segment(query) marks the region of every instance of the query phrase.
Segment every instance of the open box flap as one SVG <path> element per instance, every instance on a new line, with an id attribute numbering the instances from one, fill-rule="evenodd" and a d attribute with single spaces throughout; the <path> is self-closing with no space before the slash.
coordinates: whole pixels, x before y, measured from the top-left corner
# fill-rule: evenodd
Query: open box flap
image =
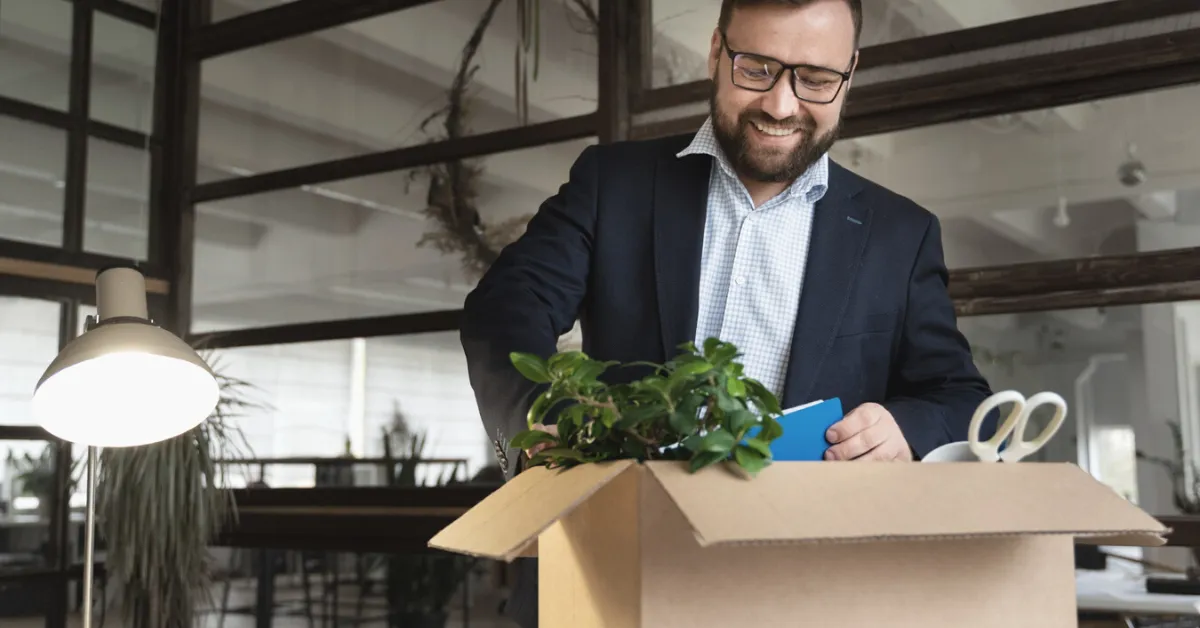
<path id="1" fill-rule="evenodd" d="M 729 465 L 715 465 L 692 475 L 684 463 L 652 462 L 646 465 L 689 522 L 701 546 L 744 543 L 840 541 L 1033 534 L 1062 534 L 1078 536 L 1085 542 L 1147 546 L 1163 545 L 1166 526 L 1075 466 L 1063 463 L 956 463 L 934 464 L 879 462 L 776 462 L 751 479 Z"/>
<path id="2" fill-rule="evenodd" d="M 534 556 L 537 538 L 544 530 L 636 463 L 630 459 L 612 462 L 580 465 L 564 470 L 551 470 L 543 466 L 531 467 L 507 482 L 433 537 L 427 544 L 431 547 L 458 553 L 507 561 L 523 556 Z"/>

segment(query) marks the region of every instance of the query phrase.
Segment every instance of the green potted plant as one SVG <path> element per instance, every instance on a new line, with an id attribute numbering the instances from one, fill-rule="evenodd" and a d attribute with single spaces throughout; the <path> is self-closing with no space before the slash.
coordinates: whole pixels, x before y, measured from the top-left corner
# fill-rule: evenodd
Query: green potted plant
<path id="1" fill-rule="evenodd" d="M 478 566 L 478 561 L 472 558 L 437 552 L 427 552 L 386 556 L 386 571 L 389 626 L 397 628 L 444 628 L 448 620 L 447 609 L 453 596 L 460 590 L 464 582 Z M 456 483 L 453 466 L 421 483 L 417 472 L 418 468 L 427 463 L 426 452 L 428 438 L 424 430 L 412 428 L 398 408 L 394 412 L 391 429 L 384 432 L 384 459 L 393 460 L 393 447 L 401 454 L 393 466 L 392 485 L 404 487 L 431 486 L 448 486 Z"/>
<path id="2" fill-rule="evenodd" d="M 1158 466 L 1164 470 L 1172 484 L 1173 504 L 1183 514 L 1200 514 L 1200 469 L 1192 469 L 1196 472 L 1192 486 L 1187 486 L 1185 478 L 1183 441 L 1180 424 L 1173 420 L 1167 420 L 1167 425 L 1171 433 L 1173 445 L 1173 455 L 1169 458 L 1150 455 L 1141 450 L 1137 450 L 1135 454 L 1137 459 Z"/>
<path id="3" fill-rule="evenodd" d="M 594 360 L 581 351 L 558 352 L 545 360 L 529 353 L 512 353 L 511 362 L 527 379 L 547 386 L 536 399 L 528 414 L 529 429 L 514 436 L 509 442 L 510 448 L 525 451 L 539 445 L 544 446 L 529 462 L 530 466 L 568 467 L 578 464 L 626 458 L 642 460 L 687 460 L 693 472 L 726 459 L 752 476 L 771 463 L 770 443 L 784 433 L 777 419 L 781 411 L 777 397 L 756 380 L 745 375 L 737 346 L 711 337 L 700 350 L 691 342 L 680 345 L 680 354 L 663 364 L 636 362 L 622 366 L 649 368 L 648 375 L 627 383 L 609 384 L 601 377 L 618 362 Z M 555 411 L 557 434 L 534 428 Z"/>
<path id="4" fill-rule="evenodd" d="M 238 458 L 250 449 L 233 419 L 250 409 L 264 407 L 248 398 L 250 383 L 222 374 L 219 365 L 208 356 L 204 356 L 216 374 L 221 394 L 215 412 L 197 427 L 177 437 L 147 446 L 102 449 L 97 484 L 98 539 L 104 539 L 108 579 L 120 589 L 122 606 L 135 628 L 191 628 L 202 599 L 210 593 L 209 544 L 237 514 L 229 484 L 229 467 L 216 462 L 220 459 Z"/>
<path id="5" fill-rule="evenodd" d="M 35 456 L 27 452 L 17 456 L 9 451 L 6 461 L 15 470 L 16 495 L 27 496 L 38 498 L 37 514 L 44 519 L 50 518 L 55 486 L 55 446 L 48 444 Z M 79 481 L 79 458 L 72 461 L 69 473 L 67 495 L 73 493 Z"/>

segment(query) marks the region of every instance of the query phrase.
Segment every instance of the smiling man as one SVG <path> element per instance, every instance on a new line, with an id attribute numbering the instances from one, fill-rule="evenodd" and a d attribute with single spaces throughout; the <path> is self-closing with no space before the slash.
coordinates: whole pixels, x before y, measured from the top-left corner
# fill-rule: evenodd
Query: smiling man
<path id="1" fill-rule="evenodd" d="M 974 365 L 968 344 L 958 330 L 947 284 L 939 221 L 910 200 L 858 176 L 830 160 L 827 152 L 837 138 L 858 55 L 858 39 L 862 24 L 860 0 L 725 0 L 710 44 L 709 67 L 712 84 L 709 118 L 694 136 L 593 146 L 584 149 L 558 193 L 544 202 L 519 240 L 506 248 L 466 300 L 461 335 L 481 416 L 490 438 L 502 441 L 524 429 L 528 407 L 541 388 L 525 380 L 508 361 L 512 350 L 551 356 L 559 336 L 581 320 L 584 351 L 601 360 L 662 362 L 675 356 L 681 343 L 717 336 L 740 347 L 747 372 L 778 395 L 784 408 L 838 396 L 849 413 L 827 433 L 830 460 L 910 461 L 945 443 L 965 439 L 971 415 L 991 390 Z M 508 610 L 525 627 L 536 626 L 536 568 L 527 563 Z M 613 378 L 641 377 L 642 371 L 621 369 Z M 506 452 L 512 475 L 520 452 Z"/>

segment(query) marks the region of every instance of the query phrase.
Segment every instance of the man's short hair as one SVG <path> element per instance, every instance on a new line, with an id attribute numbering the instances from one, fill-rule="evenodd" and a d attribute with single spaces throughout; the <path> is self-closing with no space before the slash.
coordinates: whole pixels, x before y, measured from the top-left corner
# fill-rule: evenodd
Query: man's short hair
<path id="1" fill-rule="evenodd" d="M 733 10 L 737 8 L 769 5 L 803 7 L 817 0 L 722 0 L 718 27 L 721 32 L 725 32 L 732 18 Z M 854 36 L 856 49 L 857 48 L 862 29 L 863 17 L 862 0 L 844 0 L 851 10 L 854 26 Z"/>

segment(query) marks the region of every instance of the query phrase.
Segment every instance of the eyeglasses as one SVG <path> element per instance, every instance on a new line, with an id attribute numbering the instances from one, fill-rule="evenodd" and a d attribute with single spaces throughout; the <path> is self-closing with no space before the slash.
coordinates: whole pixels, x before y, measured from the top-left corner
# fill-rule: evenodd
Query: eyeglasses
<path id="1" fill-rule="evenodd" d="M 725 34 L 721 33 L 722 44 L 731 61 L 731 81 L 735 86 L 752 91 L 767 92 L 774 88 L 783 71 L 790 71 L 793 92 L 798 99 L 816 104 L 827 104 L 836 99 L 845 81 L 850 78 L 850 71 L 842 72 L 827 68 L 805 64 L 787 64 L 779 60 L 759 54 L 735 51 L 728 46 Z"/>

